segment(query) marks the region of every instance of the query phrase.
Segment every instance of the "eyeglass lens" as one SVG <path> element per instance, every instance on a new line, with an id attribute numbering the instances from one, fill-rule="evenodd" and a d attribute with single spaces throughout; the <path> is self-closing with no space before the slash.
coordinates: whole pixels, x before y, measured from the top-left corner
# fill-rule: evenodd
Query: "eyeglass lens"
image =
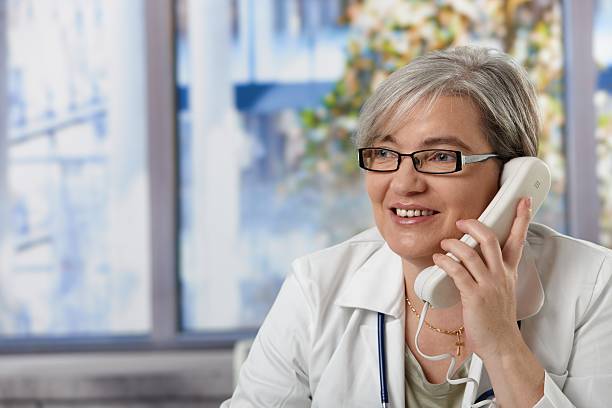
<path id="1" fill-rule="evenodd" d="M 443 173 L 455 171 L 458 158 L 456 152 L 447 150 L 434 149 L 417 152 L 413 156 L 413 163 L 418 171 L 434 173 Z M 364 166 L 368 169 L 378 171 L 388 171 L 395 170 L 399 167 L 400 155 L 393 151 L 381 148 L 363 149 L 362 154 Z"/>

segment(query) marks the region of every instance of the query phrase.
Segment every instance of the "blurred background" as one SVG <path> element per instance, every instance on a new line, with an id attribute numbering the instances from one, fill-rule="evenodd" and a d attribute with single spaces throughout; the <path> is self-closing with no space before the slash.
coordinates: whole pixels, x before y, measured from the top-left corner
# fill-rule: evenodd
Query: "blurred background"
<path id="1" fill-rule="evenodd" d="M 254 337 L 295 257 L 341 242 L 374 224 L 350 140 L 362 103 L 389 73 L 427 51 L 465 44 L 484 45 L 508 52 L 525 66 L 537 88 L 544 121 L 540 157 L 552 167 L 553 188 L 537 220 L 565 233 L 612 247 L 612 0 L 76 0 L 0 0 L 0 166 L 0 367 L 0 406 L 167 407 L 216 406 L 232 392 L 235 361 L 242 360 L 245 350 L 236 344 Z"/>

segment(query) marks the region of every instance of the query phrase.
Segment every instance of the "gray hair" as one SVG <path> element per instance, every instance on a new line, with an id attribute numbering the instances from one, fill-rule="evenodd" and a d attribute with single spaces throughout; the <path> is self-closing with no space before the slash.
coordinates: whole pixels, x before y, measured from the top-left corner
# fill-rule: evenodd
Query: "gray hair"
<path id="1" fill-rule="evenodd" d="M 417 58 L 407 65 L 399 69 L 386 78 L 368 99 L 362 108 L 354 141 L 357 147 L 370 147 L 380 138 L 397 131 L 405 124 L 410 114 L 418 103 L 427 101 L 429 109 L 439 96 L 468 96 L 481 111 L 483 132 L 494 151 L 506 160 L 522 156 L 536 156 L 541 123 L 536 91 L 524 68 L 505 53 L 493 49 L 476 47 L 459 47 L 451 49 L 431 52 Z"/>

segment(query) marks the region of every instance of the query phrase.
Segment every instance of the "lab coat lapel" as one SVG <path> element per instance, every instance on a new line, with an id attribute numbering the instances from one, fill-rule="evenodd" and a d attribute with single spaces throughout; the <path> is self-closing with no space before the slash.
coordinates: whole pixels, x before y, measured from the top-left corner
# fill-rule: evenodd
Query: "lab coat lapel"
<path id="1" fill-rule="evenodd" d="M 372 379 L 376 383 L 376 387 L 380 392 L 378 362 L 378 312 L 385 314 L 385 337 L 388 392 L 391 406 L 405 406 L 404 391 L 405 384 L 404 357 L 405 348 L 404 311 L 404 296 L 405 292 L 401 258 L 396 254 L 384 243 L 361 267 L 356 270 L 345 291 L 341 293 L 336 304 L 342 307 L 349 307 L 367 310 L 374 313 L 367 313 L 360 328 L 361 341 L 368 356 L 362 359 Z"/>
<path id="2" fill-rule="evenodd" d="M 516 288 L 517 310 L 517 320 L 523 320 L 533 316 L 539 312 L 543 305 L 545 296 L 543 287 L 540 279 L 539 274 L 535 260 L 535 255 L 534 250 L 528 240 L 524 247 L 522 256 L 518 267 Z"/>
<path id="3" fill-rule="evenodd" d="M 393 252 L 385 242 L 379 249 L 375 251 L 365 263 L 355 271 L 347 287 L 343 290 L 335 303 L 342 307 L 358 308 L 386 314 L 397 318 L 404 310 L 403 300 L 405 291 L 401 257 Z"/>
<path id="4" fill-rule="evenodd" d="M 404 318 L 403 313 L 397 318 L 390 316 L 385 316 L 385 330 L 386 362 L 387 368 L 386 375 L 390 406 L 395 407 L 401 407 L 405 405 L 405 368 L 404 364 L 405 342 Z M 360 331 L 361 340 L 365 344 L 368 355 L 366 367 L 370 371 L 372 379 L 376 381 L 377 387 L 380 396 L 380 380 L 378 364 L 378 338 L 377 323 L 376 319 L 370 319 L 368 323 L 361 326 Z"/>

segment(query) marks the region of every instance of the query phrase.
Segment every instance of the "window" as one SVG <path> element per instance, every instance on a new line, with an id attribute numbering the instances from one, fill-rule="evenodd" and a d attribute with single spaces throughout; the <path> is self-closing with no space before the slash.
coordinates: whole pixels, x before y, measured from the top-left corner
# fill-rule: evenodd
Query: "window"
<path id="1" fill-rule="evenodd" d="M 597 170 L 601 208 L 600 224 L 601 228 L 601 243 L 612 248 L 612 49 L 610 45 L 612 41 L 612 0 L 599 0 L 595 14 L 594 35 L 594 53 L 595 61 L 598 71 L 598 76 L 594 100 L 596 112 L 596 132 L 598 165 Z"/>
<path id="2" fill-rule="evenodd" d="M 562 124 L 563 120 L 561 16 L 561 2 L 516 5 L 506 9 L 505 2 L 453 2 L 439 9 L 427 1 L 272 1 L 236 0 L 223 5 L 203 7 L 195 2 L 177 1 L 177 87 L 181 102 L 178 109 L 180 178 L 180 275 L 182 327 L 189 331 L 233 330 L 258 326 L 268 310 L 294 258 L 341 241 L 373 225 L 368 199 L 363 187 L 349 135 L 355 127 L 360 106 L 376 84 L 390 72 L 427 50 L 471 42 L 507 50 L 526 66 L 537 85 L 546 122 L 541 152 L 556 176 L 546 207 L 538 214 L 539 220 L 565 232 L 565 192 Z"/>
<path id="3" fill-rule="evenodd" d="M 202 10 L 198 3 L 177 1 L 177 76 L 179 100 L 180 190 L 180 267 L 182 303 L 182 325 L 185 330 L 231 330 L 258 326 L 276 295 L 292 259 L 307 252 L 318 249 L 365 228 L 371 222 L 365 194 L 354 183 L 335 193 L 300 181 L 299 162 L 304 148 L 299 111 L 307 107 L 316 107 L 341 73 L 344 62 L 342 47 L 346 40 L 347 29 L 337 23 L 340 1 L 286 1 L 283 7 L 273 8 L 279 2 L 243 0 Z M 329 229 L 323 227 L 331 218 L 335 221 Z"/>
<path id="4" fill-rule="evenodd" d="M 567 233 L 567 180 L 576 170 L 565 165 L 566 136 L 562 79 L 565 74 L 560 1 L 509 3 L 501 1 L 457 1 L 438 8 L 428 1 L 304 0 L 233 0 L 229 2 L 166 0 L 164 9 L 145 1 L 69 0 L 60 4 L 30 0 L 9 0 L 0 4 L 5 7 L 4 44 L 0 88 L 6 99 L 6 128 L 0 134 L 0 207 L 11 222 L 0 222 L 0 335 L 3 339 L 29 337 L 118 336 L 160 340 L 173 346 L 182 341 L 223 341 L 254 332 L 267 312 L 294 258 L 343 240 L 374 224 L 349 137 L 355 126 L 358 110 L 369 93 L 389 72 L 427 50 L 470 42 L 507 50 L 525 65 L 538 87 L 546 125 L 540 154 L 554 170 L 553 190 L 537 219 Z M 609 1 L 600 1 L 595 27 L 595 53 L 600 73 L 595 101 L 598 111 L 598 170 L 602 203 L 602 242 L 611 245 L 610 101 L 608 43 Z M 174 11 L 174 63 L 169 56 L 170 28 L 159 29 Z M 176 158 L 173 150 L 172 107 L 174 85 L 176 89 Z M 160 130 L 150 112 L 168 113 L 167 126 Z M 175 204 L 179 223 L 174 231 Z M 151 23 L 151 12 L 160 18 Z"/>
<path id="5" fill-rule="evenodd" d="M 144 334 L 150 329 L 149 298 L 150 273 L 149 226 L 144 109 L 145 93 L 143 75 L 144 60 L 142 4 L 138 1 L 120 2 L 77 0 L 62 2 L 44 2 L 28 0 L 11 0 L 6 3 L 6 68 L 8 133 L 1 142 L 8 160 L 0 162 L 6 186 L 0 200 L 8 203 L 9 223 L 2 223 L 3 264 L 0 275 L 0 336 L 65 336 Z"/>

